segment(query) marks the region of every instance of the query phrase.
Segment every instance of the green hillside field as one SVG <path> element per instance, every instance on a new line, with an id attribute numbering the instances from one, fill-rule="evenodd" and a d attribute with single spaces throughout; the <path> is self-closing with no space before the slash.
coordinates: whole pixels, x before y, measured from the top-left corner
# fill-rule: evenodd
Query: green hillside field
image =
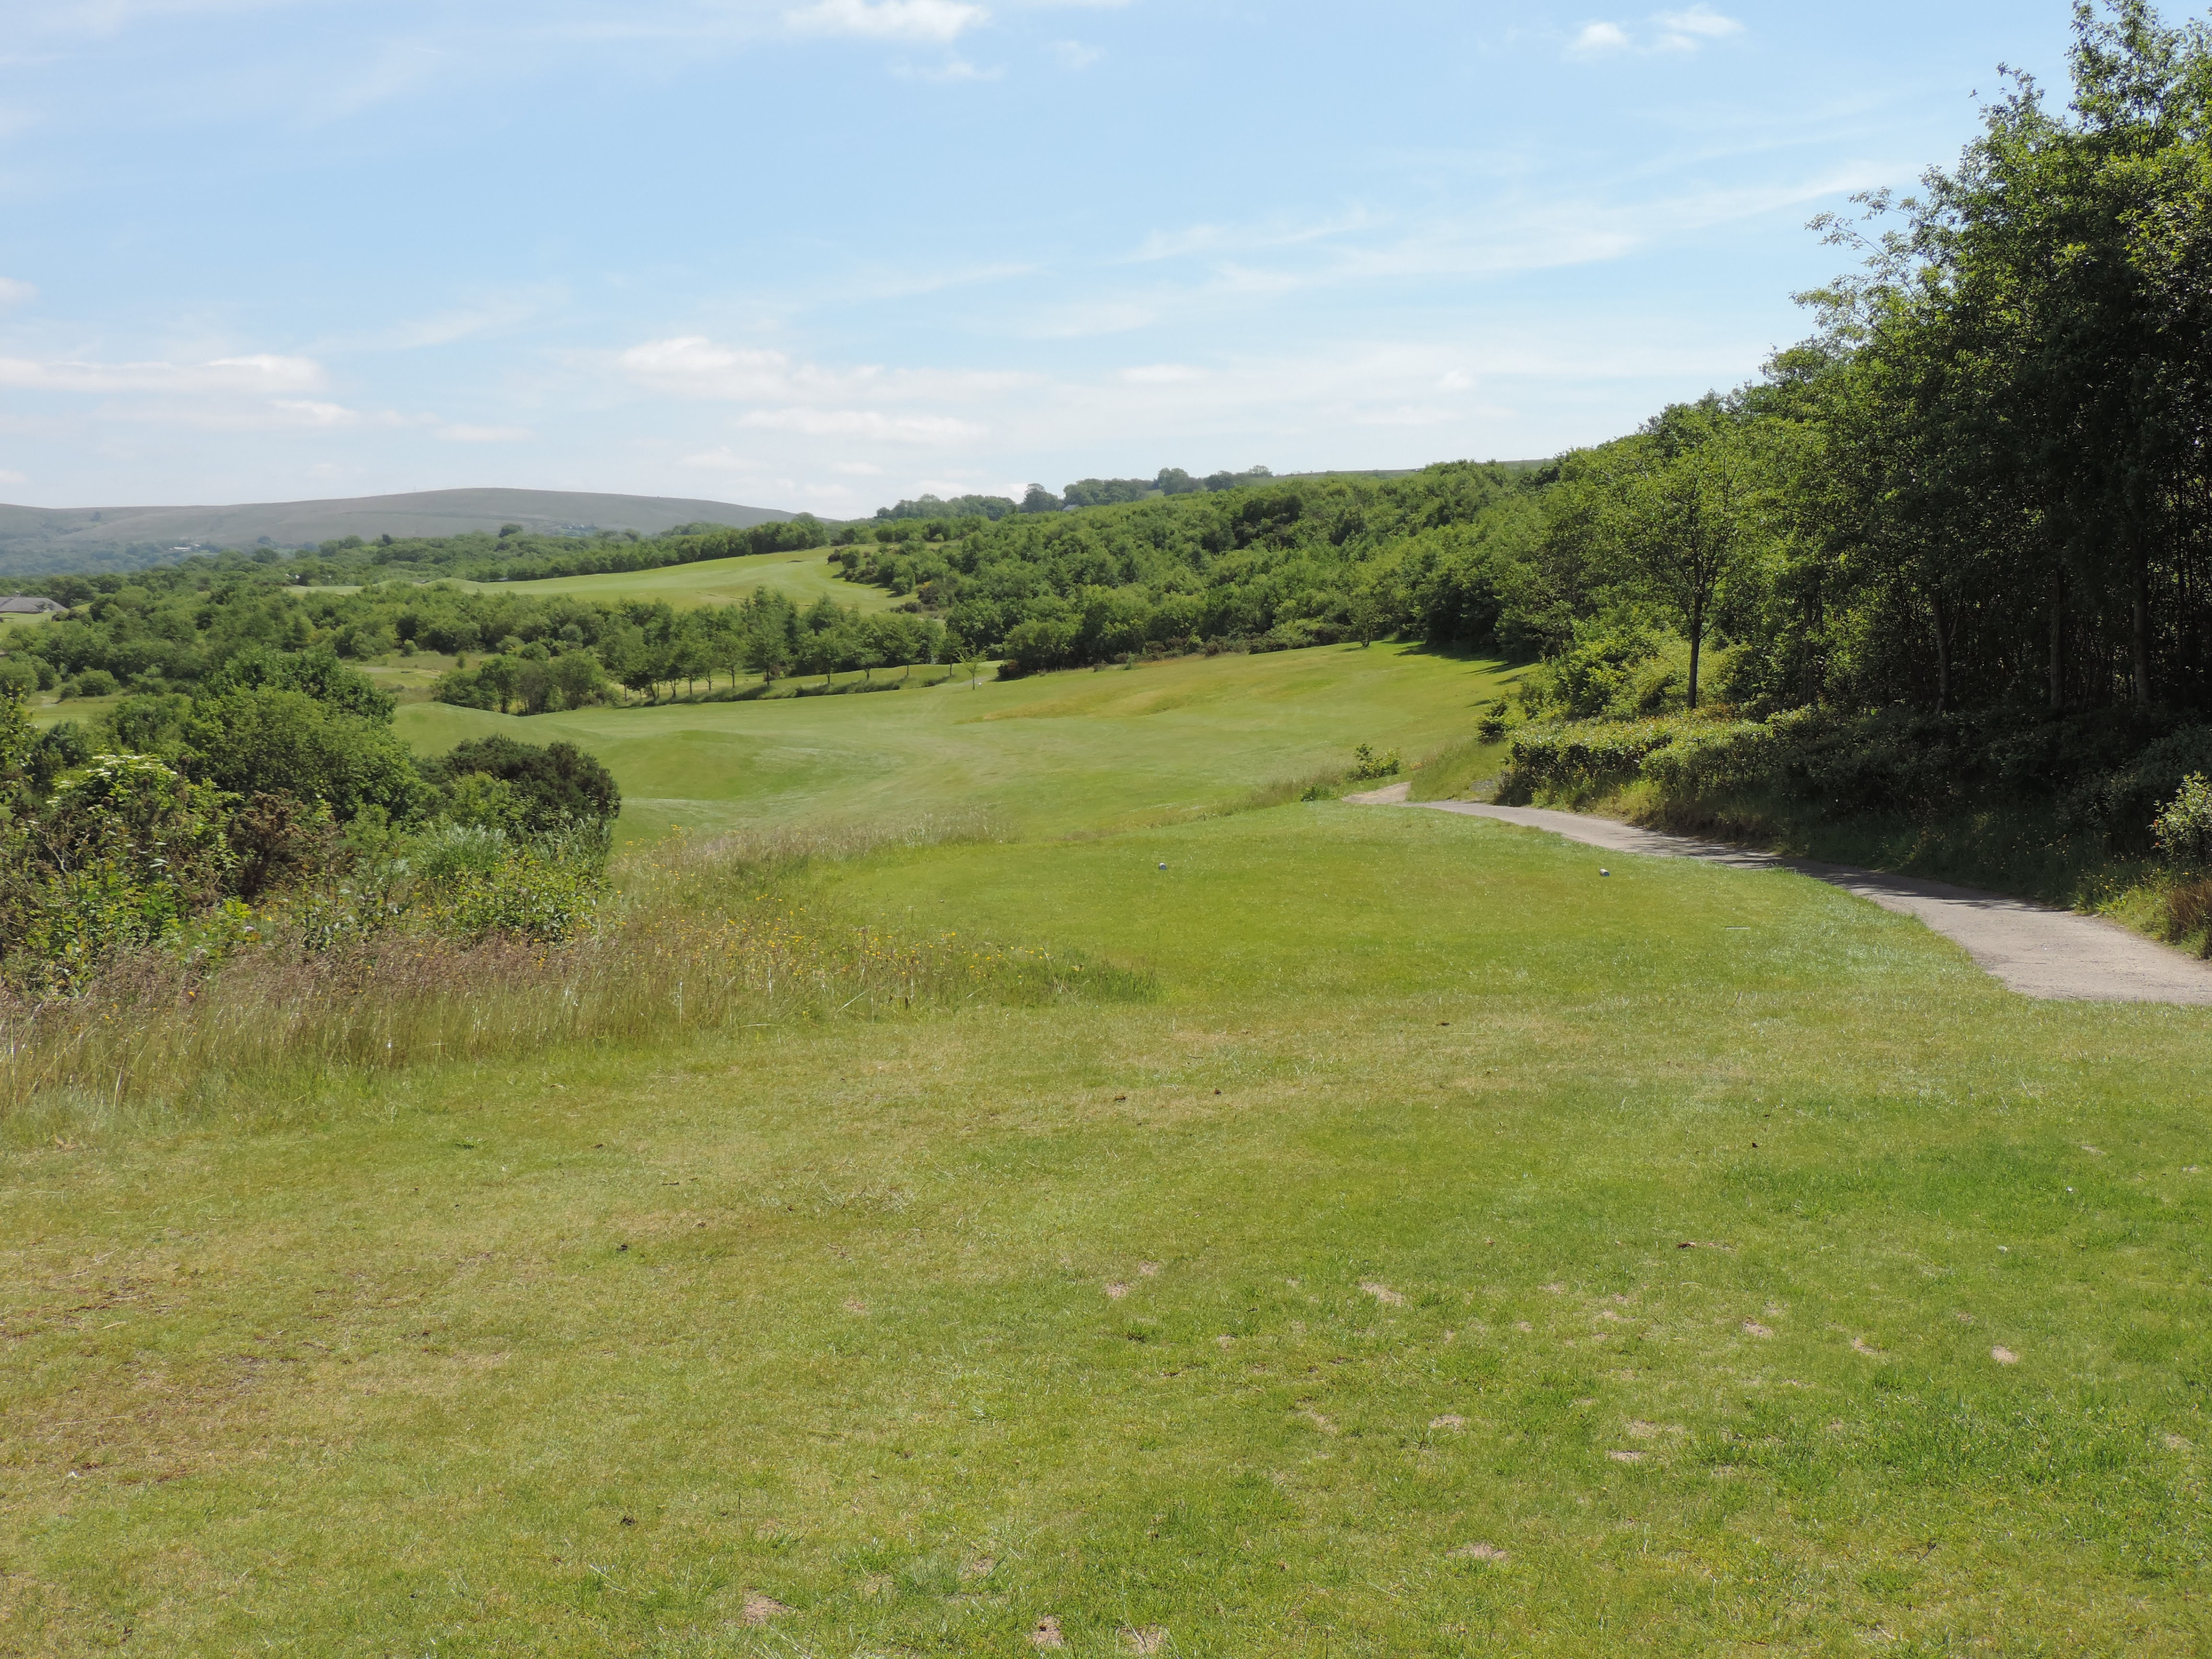
<path id="1" fill-rule="evenodd" d="M 647 841 L 675 827 L 706 833 L 755 826 L 902 822 L 921 816 L 988 816 L 1020 831 L 1057 834 L 1175 820 L 1244 800 L 1256 787 L 1345 769 L 1355 743 L 1400 749 L 1409 763 L 1466 733 L 1479 707 L 1502 690 L 1501 665 L 1398 646 L 1353 647 L 1184 660 L 972 685 L 964 678 L 927 688 L 869 695 L 589 709 L 526 718 L 422 702 L 401 707 L 400 731 L 426 755 L 495 731 L 540 744 L 564 738 L 597 755 L 612 769 L 626 796 L 620 835 Z"/>
<path id="2" fill-rule="evenodd" d="M 889 609 L 896 599 L 884 589 L 842 580 L 826 558 L 826 550 L 815 550 L 704 561 L 636 572 L 619 572 L 518 582 L 459 584 L 476 589 L 549 596 L 559 593 L 609 604 L 634 599 L 659 600 L 678 606 L 738 603 L 757 588 L 769 587 L 804 606 L 826 596 L 844 606 L 867 610 Z"/>
<path id="3" fill-rule="evenodd" d="M 630 826 L 896 828 L 972 807 L 996 830 L 734 866 L 653 948 L 680 953 L 718 912 L 769 915 L 796 960 L 813 939 L 1060 962 L 1049 995 L 978 973 L 958 995 L 786 1003 L 697 1024 L 690 964 L 597 1041 L 230 1068 L 198 1093 L 119 1109 L 125 1080 L 0 1121 L 7 1367 L 0 1368 L 0 1651 L 532 1655 L 988 1655 L 2197 1654 L 2212 1644 L 2205 1264 L 2212 1146 L 2201 1103 L 2208 1011 L 2022 1000 L 1922 927 L 1799 876 L 1610 855 L 1489 821 L 1320 799 L 1212 812 L 1370 742 L 1418 754 L 1463 733 L 1493 665 L 1356 647 L 805 702 L 612 710 L 501 726 L 590 743 L 641 801 Z M 417 705 L 400 715 L 426 748 L 490 726 Z M 620 879 L 642 892 L 677 860 L 666 836 L 631 849 Z"/>

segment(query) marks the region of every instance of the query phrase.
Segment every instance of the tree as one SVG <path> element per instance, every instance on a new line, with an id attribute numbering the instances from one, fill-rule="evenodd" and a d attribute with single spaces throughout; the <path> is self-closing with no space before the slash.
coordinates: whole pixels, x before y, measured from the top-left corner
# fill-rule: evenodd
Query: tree
<path id="1" fill-rule="evenodd" d="M 398 820 L 414 817 L 424 800 L 423 787 L 410 752 L 387 725 L 335 708 L 295 690 L 235 690 L 196 701 L 183 731 L 184 765 L 192 777 L 234 793 L 283 793 L 303 802 L 324 801 L 337 821 L 348 822 L 372 806 Z"/>
<path id="2" fill-rule="evenodd" d="M 1669 610 L 1690 645 L 1687 707 L 1698 707 L 1702 649 L 1718 602 L 1765 542 L 1769 489 L 1753 435 L 1738 427 L 1712 397 L 1695 405 L 1674 405 L 1646 424 L 1639 437 L 1621 445 L 1602 518 L 1611 551 L 1628 586 Z"/>

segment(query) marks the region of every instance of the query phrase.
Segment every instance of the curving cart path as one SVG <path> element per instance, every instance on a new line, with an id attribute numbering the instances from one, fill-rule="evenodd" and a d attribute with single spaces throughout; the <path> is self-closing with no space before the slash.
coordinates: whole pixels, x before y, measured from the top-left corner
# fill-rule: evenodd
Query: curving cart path
<path id="1" fill-rule="evenodd" d="M 2037 999 L 2148 1002 L 2212 1007 L 2212 965 L 2140 936 L 2111 921 L 1948 884 L 1763 853 L 1565 811 L 1447 801 L 1417 804 L 1433 810 L 1487 818 L 1553 833 L 1575 842 L 1620 853 L 1697 859 L 1753 870 L 1787 870 L 1828 883 L 1893 911 L 1908 915 L 1965 947 L 1978 963 L 2014 992 Z M 1363 804 L 1406 804 L 1407 785 L 1345 798 Z"/>

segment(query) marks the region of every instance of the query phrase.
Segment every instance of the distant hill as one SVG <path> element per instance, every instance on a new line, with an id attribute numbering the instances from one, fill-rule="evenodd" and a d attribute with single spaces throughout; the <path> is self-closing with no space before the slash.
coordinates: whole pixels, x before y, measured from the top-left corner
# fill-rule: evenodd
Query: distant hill
<path id="1" fill-rule="evenodd" d="M 700 522 L 741 527 L 791 520 L 791 513 L 711 501 L 570 491 L 469 489 L 308 501 L 202 507 L 135 507 L 54 509 L 0 505 L 0 575 L 143 568 L 227 547 L 299 548 L 350 536 L 440 537 L 515 524 L 538 533 L 576 533 L 599 528 L 653 533 Z"/>

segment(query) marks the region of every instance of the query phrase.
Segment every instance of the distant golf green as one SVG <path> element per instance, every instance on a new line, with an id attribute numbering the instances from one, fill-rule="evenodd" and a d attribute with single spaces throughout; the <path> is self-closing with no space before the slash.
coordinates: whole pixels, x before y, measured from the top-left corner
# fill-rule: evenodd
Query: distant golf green
<path id="1" fill-rule="evenodd" d="M 772 588 L 804 606 L 826 596 L 846 606 L 887 610 L 898 601 L 883 589 L 842 580 L 823 548 L 807 550 L 705 561 L 637 572 L 608 573 L 527 581 L 460 584 L 478 590 L 548 596 L 563 594 L 609 604 L 634 599 L 657 599 L 680 606 L 738 603 L 757 588 Z"/>
<path id="2" fill-rule="evenodd" d="M 463 739 L 499 731 L 538 744 L 564 738 L 600 757 L 625 792 L 622 837 L 647 840 L 676 827 L 708 832 L 752 824 L 894 821 L 983 809 L 1018 829 L 1053 834 L 1173 820 L 1239 799 L 1258 786 L 1347 768 L 1354 744 L 1400 749 L 1407 763 L 1467 733 L 1480 704 L 1498 695 L 1502 665 L 1379 644 L 1171 662 L 969 685 L 964 678 L 927 690 L 753 702 L 600 708 L 526 718 L 416 702 L 399 710 L 399 729 L 421 753 L 441 753 Z"/>

